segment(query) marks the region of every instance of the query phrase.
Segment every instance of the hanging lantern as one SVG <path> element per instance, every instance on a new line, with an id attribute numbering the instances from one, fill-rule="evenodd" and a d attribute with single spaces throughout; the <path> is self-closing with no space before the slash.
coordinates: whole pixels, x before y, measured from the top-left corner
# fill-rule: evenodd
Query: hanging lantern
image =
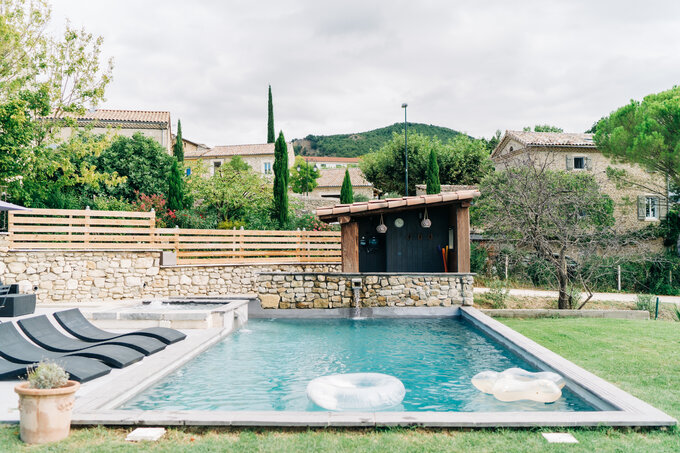
<path id="1" fill-rule="evenodd" d="M 379 233 L 383 234 L 386 233 L 387 229 L 387 227 L 384 222 L 382 213 L 380 217 L 380 224 L 376 227 L 376 231 Z"/>
<path id="2" fill-rule="evenodd" d="M 428 216 L 427 208 L 425 208 L 425 211 L 423 220 L 421 222 L 421 226 L 424 228 L 430 228 L 432 224 L 432 223 Z"/>

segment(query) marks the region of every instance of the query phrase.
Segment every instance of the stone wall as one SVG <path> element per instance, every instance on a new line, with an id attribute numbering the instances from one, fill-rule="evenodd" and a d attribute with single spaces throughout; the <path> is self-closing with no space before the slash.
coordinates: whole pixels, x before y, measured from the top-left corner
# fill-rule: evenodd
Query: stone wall
<path id="1" fill-rule="evenodd" d="M 423 274 L 424 273 L 398 274 L 300 273 L 292 272 L 261 272 L 257 278 L 257 290 L 263 308 L 346 308 L 352 306 L 354 298 L 353 281 L 360 282 L 360 302 L 363 307 L 375 307 L 432 306 L 473 305 L 473 275 L 453 273 Z"/>
<path id="2" fill-rule="evenodd" d="M 256 282 L 258 273 L 279 271 L 294 272 L 331 272 L 340 270 L 340 265 L 311 264 L 221 265 L 164 267 L 160 265 L 160 251 L 73 251 L 65 250 L 43 251 L 9 251 L 6 235 L 0 235 L 0 278 L 4 284 L 19 283 L 21 292 L 34 292 L 41 303 L 58 302 L 79 302 L 178 296 L 215 296 L 231 294 L 256 294 Z"/>

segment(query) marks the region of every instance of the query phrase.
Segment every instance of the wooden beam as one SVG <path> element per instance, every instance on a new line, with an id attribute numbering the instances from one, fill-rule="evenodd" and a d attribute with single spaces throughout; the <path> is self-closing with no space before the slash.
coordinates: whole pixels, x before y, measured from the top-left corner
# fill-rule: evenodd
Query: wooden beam
<path id="1" fill-rule="evenodd" d="M 469 210 L 468 206 L 459 206 L 456 215 L 456 254 L 457 264 L 456 271 L 463 273 L 470 273 L 470 233 Z"/>
<path id="2" fill-rule="evenodd" d="M 359 230 L 357 222 L 341 223 L 341 238 L 342 260 L 342 271 L 346 273 L 355 273 L 359 272 L 359 244 L 358 242 Z"/>
<path id="3" fill-rule="evenodd" d="M 344 216 L 338 216 L 337 220 L 341 225 L 344 224 L 348 223 L 351 221 L 351 217 L 347 215 L 342 215 Z"/>

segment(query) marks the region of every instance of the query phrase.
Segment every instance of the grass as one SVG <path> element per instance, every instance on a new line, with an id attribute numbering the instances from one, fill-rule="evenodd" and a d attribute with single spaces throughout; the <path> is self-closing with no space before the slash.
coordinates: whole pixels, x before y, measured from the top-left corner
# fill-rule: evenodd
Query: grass
<path id="1" fill-rule="evenodd" d="M 0 451 L 35 452 L 136 452 L 140 450 L 155 452 L 209 452 L 222 451 L 245 452 L 437 452 L 441 451 L 516 452 L 680 452 L 680 430 L 676 428 L 665 430 L 640 430 L 603 428 L 587 429 L 558 429 L 573 433 L 580 443 L 576 445 L 548 445 L 539 433 L 551 429 L 515 430 L 436 430 L 418 429 L 304 430 L 300 431 L 245 429 L 241 430 L 190 428 L 170 429 L 161 442 L 140 446 L 126 443 L 123 438 L 131 429 L 114 429 L 98 427 L 74 429 L 67 440 L 46 446 L 27 446 L 18 441 L 18 426 L 11 425 L 0 428 Z M 503 322 L 538 342 L 666 412 L 676 418 L 680 418 L 680 323 L 665 322 L 594 319 L 508 319 Z"/>

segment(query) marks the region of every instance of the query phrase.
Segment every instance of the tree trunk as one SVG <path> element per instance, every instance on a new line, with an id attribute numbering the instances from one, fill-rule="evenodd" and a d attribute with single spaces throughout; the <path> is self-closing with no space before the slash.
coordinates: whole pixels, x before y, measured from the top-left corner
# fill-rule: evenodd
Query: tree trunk
<path id="1" fill-rule="evenodd" d="M 566 257 L 562 251 L 559 257 L 558 280 L 559 286 L 558 309 L 569 309 L 570 307 L 569 298 L 567 293 L 568 277 Z"/>

